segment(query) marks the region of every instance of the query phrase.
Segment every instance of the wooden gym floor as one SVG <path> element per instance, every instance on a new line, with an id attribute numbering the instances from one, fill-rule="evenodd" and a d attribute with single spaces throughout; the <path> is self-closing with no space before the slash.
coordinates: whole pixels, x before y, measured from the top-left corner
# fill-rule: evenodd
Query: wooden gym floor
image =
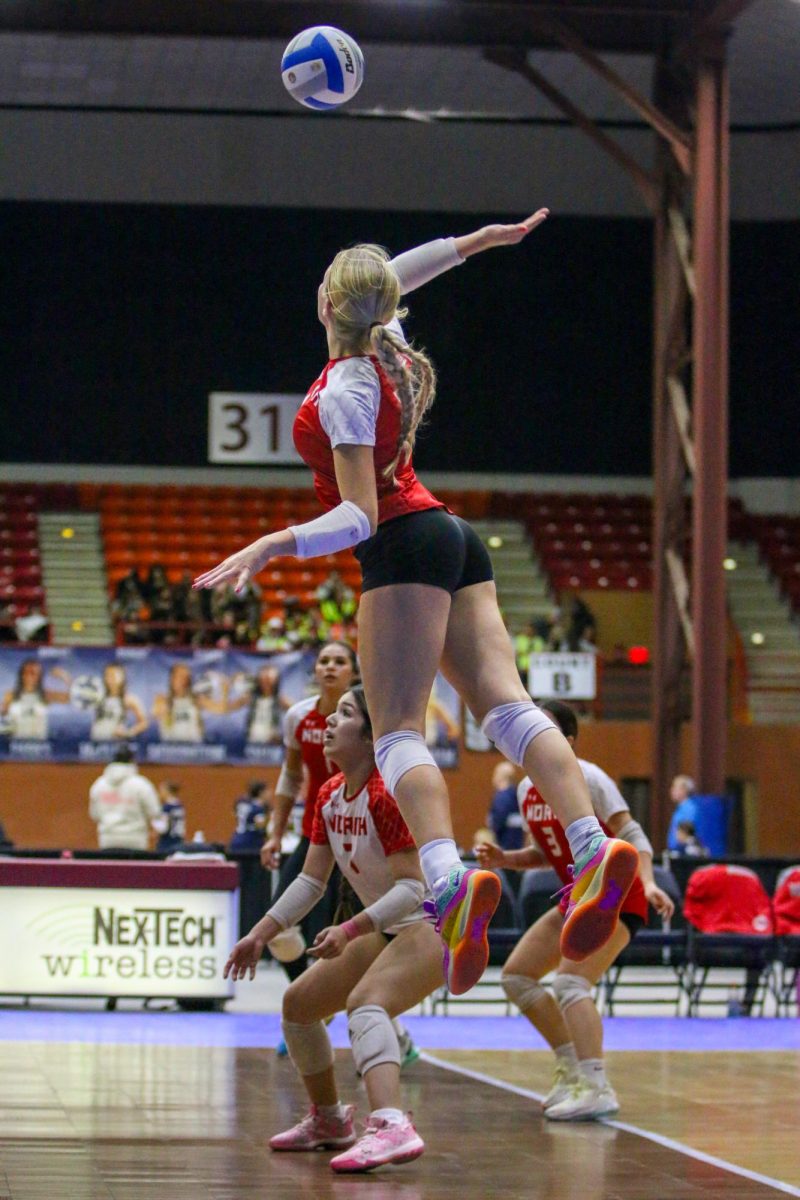
<path id="1" fill-rule="evenodd" d="M 404 1073 L 405 1100 L 427 1145 L 427 1153 L 414 1163 L 366 1176 L 334 1176 L 326 1154 L 270 1154 L 267 1137 L 299 1119 L 305 1103 L 291 1064 L 269 1048 L 10 1040 L 0 1045 L 0 1200 L 330 1200 L 487 1200 L 762 1200 L 782 1194 L 800 1195 L 800 1052 L 733 1053 L 621 1052 L 609 1055 L 610 1074 L 624 1102 L 619 1124 L 554 1125 L 542 1120 L 536 1100 L 506 1088 L 540 1091 L 548 1087 L 549 1059 L 543 1052 L 439 1050 Z M 337 1068 L 344 1100 L 356 1100 L 363 1118 L 364 1098 L 347 1051 L 338 1050 Z M 463 1071 L 490 1076 L 507 1084 L 500 1088 Z"/>

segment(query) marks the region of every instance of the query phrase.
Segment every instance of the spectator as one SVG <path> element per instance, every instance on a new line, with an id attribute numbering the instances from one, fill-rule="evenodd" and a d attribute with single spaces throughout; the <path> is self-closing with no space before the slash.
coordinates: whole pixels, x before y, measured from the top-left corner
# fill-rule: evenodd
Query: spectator
<path id="1" fill-rule="evenodd" d="M 487 822 L 499 847 L 504 850 L 513 850 L 520 849 L 524 843 L 523 821 L 517 799 L 517 776 L 514 768 L 509 762 L 503 761 L 496 765 L 492 775 L 493 794 Z"/>
<path id="2" fill-rule="evenodd" d="M 153 601 L 157 594 L 165 588 L 169 588 L 169 584 L 165 567 L 159 563 L 151 563 L 143 588 L 144 598 L 147 604 L 152 606 Z"/>
<path id="3" fill-rule="evenodd" d="M 708 851 L 704 844 L 697 838 L 695 827 L 692 821 L 686 820 L 680 820 L 676 828 L 676 838 L 678 845 L 677 853 L 686 857 L 708 857 Z"/>
<path id="4" fill-rule="evenodd" d="M 267 784 L 260 780 L 254 780 L 248 787 L 247 792 L 235 801 L 234 808 L 236 827 L 228 848 L 230 852 L 251 851 L 259 851 L 264 841 L 267 819 Z"/>
<path id="5" fill-rule="evenodd" d="M 345 628 L 352 620 L 357 609 L 357 600 L 354 591 L 346 585 L 338 571 L 334 569 L 318 588 L 315 594 L 315 598 L 319 607 L 321 622 L 320 636 L 325 638 L 342 636 Z"/>
<path id="6" fill-rule="evenodd" d="M 145 604 L 145 590 L 136 568 L 132 568 L 129 572 L 120 579 L 116 587 L 114 601 L 112 606 L 116 615 L 125 620 L 135 620 L 140 614 Z"/>
<path id="7" fill-rule="evenodd" d="M 268 619 L 261 628 L 261 633 L 256 644 L 257 650 L 269 653 L 279 653 L 287 650 L 291 647 L 287 637 L 283 619 L 277 615 Z"/>
<path id="8" fill-rule="evenodd" d="M 699 809 L 699 805 L 696 795 L 696 785 L 693 779 L 688 775 L 680 774 L 674 777 L 670 789 L 670 798 L 675 807 L 668 831 L 667 845 L 669 850 L 675 852 L 680 852 L 680 845 L 677 835 L 678 824 L 682 821 L 690 821 L 696 828 Z"/>
<path id="9" fill-rule="evenodd" d="M 154 825 L 160 835 L 155 849 L 161 853 L 170 854 L 181 848 L 186 839 L 186 813 L 184 805 L 180 798 L 180 784 L 170 781 L 162 781 L 158 786 L 158 792 L 161 804 L 161 814 Z"/>
<path id="10" fill-rule="evenodd" d="M 565 640 L 566 644 L 565 649 L 574 652 L 588 647 L 589 652 L 594 652 L 597 631 L 595 617 L 581 597 L 576 594 L 572 598 Z"/>
<path id="11" fill-rule="evenodd" d="M 161 812 L 161 805 L 156 791 L 151 782 L 138 773 L 131 747 L 123 743 L 116 751 L 112 760 L 90 788 L 89 816 L 98 826 L 98 842 L 101 849 L 127 849 L 144 850 L 148 848 L 150 826 L 155 827 Z"/>
<path id="12" fill-rule="evenodd" d="M 150 641 L 155 644 L 162 644 L 173 641 L 175 637 L 175 631 L 168 628 L 175 620 L 172 590 L 167 583 L 150 593 L 149 602 L 149 618 L 155 627 L 150 630 Z"/>
<path id="13" fill-rule="evenodd" d="M 11 642 L 15 642 L 17 639 L 14 616 L 16 611 L 13 605 L 4 602 L 0 602 L 0 641 Z"/>
<path id="14" fill-rule="evenodd" d="M 38 605 L 33 605 L 28 612 L 22 614 L 17 617 L 14 624 L 16 639 L 20 642 L 35 642 L 40 643 L 49 641 L 49 620 Z"/>
<path id="15" fill-rule="evenodd" d="M 225 626 L 225 617 L 229 612 L 235 620 L 236 610 L 236 595 L 229 583 L 222 583 L 214 588 L 211 593 L 210 608 L 211 620 L 214 625 Z"/>
<path id="16" fill-rule="evenodd" d="M 532 654 L 542 652 L 545 648 L 545 641 L 537 631 L 535 624 L 532 620 L 526 624 L 522 631 L 516 634 L 513 639 L 517 667 L 523 684 L 527 689 L 529 674 L 530 658 Z"/>

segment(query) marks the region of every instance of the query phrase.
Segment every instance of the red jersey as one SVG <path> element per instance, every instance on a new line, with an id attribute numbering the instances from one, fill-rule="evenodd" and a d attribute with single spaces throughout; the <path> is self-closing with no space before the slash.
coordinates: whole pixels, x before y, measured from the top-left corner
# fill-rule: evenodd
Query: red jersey
<path id="1" fill-rule="evenodd" d="M 565 885 L 571 883 L 571 876 L 568 869 L 574 862 L 567 838 L 560 822 L 527 777 L 520 784 L 518 790 L 518 802 L 522 816 L 536 845 Z M 593 768 L 591 781 L 584 769 L 596 815 L 603 830 L 607 836 L 614 836 L 601 817 L 613 815 L 611 811 L 628 811 L 627 805 L 608 776 L 593 764 L 578 760 L 582 768 Z M 648 918 L 648 904 L 640 877 L 636 875 L 622 907 L 622 912 L 639 915 L 646 922 Z M 596 793 L 598 781 L 607 782 L 603 790 L 603 798 L 598 801 Z M 569 898 L 565 894 L 559 905 L 562 912 L 566 911 Z M 616 802 L 607 784 L 611 785 L 620 800 Z"/>
<path id="2" fill-rule="evenodd" d="M 388 856 L 402 851 L 415 849 L 415 844 L 394 799 L 387 791 L 377 767 L 356 795 L 347 795 L 344 775 L 339 773 L 323 784 L 317 797 L 311 836 L 312 844 L 330 846 L 337 864 L 366 908 L 393 888 L 395 881 L 387 864 Z M 387 932 L 395 932 L 406 925 L 426 918 L 420 904 L 415 910 L 392 926 Z"/>
<path id="3" fill-rule="evenodd" d="M 302 825 L 302 836 L 310 839 L 317 796 L 321 787 L 333 775 L 325 756 L 323 739 L 328 719 L 318 710 L 318 696 L 311 696 L 292 705 L 286 714 L 284 726 L 284 746 L 299 749 L 304 767 L 304 807 Z"/>
<path id="4" fill-rule="evenodd" d="M 352 356 L 329 361 L 307 394 L 296 416 L 293 428 L 294 444 L 303 461 L 311 468 L 315 491 L 324 509 L 329 510 L 341 503 L 334 468 L 333 447 L 344 444 L 372 445 L 378 501 L 378 524 L 411 512 L 444 507 L 418 480 L 410 460 L 398 464 L 393 477 L 384 475 L 384 470 L 395 458 L 401 426 L 401 406 L 390 380 L 374 356 Z"/>

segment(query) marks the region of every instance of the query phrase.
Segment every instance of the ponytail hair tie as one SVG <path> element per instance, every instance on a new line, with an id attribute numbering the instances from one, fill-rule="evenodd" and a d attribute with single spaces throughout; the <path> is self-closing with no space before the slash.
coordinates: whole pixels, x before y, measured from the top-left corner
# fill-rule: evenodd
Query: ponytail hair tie
<path id="1" fill-rule="evenodd" d="M 369 326 L 369 330 L 371 333 L 371 330 L 377 326 L 382 326 L 384 323 L 380 321 L 373 321 Z"/>

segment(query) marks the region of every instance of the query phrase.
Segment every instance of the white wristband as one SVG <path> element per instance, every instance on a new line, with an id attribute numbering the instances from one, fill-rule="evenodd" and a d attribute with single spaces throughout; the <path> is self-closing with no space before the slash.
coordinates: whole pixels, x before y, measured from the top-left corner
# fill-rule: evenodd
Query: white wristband
<path id="1" fill-rule="evenodd" d="M 368 517 L 354 502 L 345 500 L 333 509 L 319 517 L 298 526 L 288 527 L 296 542 L 296 557 L 303 559 L 335 553 L 339 551 L 353 546 L 370 537 L 371 531 Z"/>
<path id="2" fill-rule="evenodd" d="M 319 880 L 302 872 L 286 889 L 266 914 L 283 929 L 299 924 L 303 917 L 312 910 L 324 893 L 325 885 Z"/>
<path id="3" fill-rule="evenodd" d="M 425 886 L 422 881 L 411 878 L 403 878 L 396 881 L 391 889 L 370 906 L 364 909 L 364 913 L 369 917 L 376 931 L 387 929 L 403 918 L 409 915 L 422 904 L 425 894 Z"/>

